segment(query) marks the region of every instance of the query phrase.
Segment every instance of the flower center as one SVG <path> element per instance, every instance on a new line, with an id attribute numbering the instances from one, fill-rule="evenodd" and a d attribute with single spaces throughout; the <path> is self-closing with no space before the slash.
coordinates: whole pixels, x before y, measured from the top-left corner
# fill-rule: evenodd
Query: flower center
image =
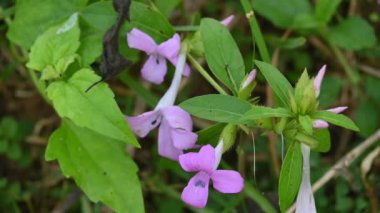
<path id="1" fill-rule="evenodd" d="M 205 183 L 201 180 L 197 180 L 195 184 L 196 188 L 197 187 L 205 188 Z"/>

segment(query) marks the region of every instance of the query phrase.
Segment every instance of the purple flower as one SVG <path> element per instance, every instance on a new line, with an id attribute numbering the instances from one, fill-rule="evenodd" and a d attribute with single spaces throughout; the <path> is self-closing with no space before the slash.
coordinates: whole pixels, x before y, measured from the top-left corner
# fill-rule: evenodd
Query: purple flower
<path id="1" fill-rule="evenodd" d="M 179 156 L 179 161 L 182 168 L 188 172 L 198 172 L 195 176 L 191 178 L 189 182 L 182 192 L 181 199 L 187 204 L 197 208 L 203 208 L 206 206 L 208 198 L 208 191 L 210 179 L 213 181 L 213 187 L 218 191 L 224 193 L 238 193 L 244 188 L 244 180 L 238 172 L 230 170 L 216 170 L 220 160 L 222 149 L 219 145 L 215 150 L 210 144 L 202 147 L 198 153 L 191 152 Z"/>
<path id="2" fill-rule="evenodd" d="M 178 34 L 176 34 L 168 40 L 158 45 L 155 42 L 150 36 L 143 32 L 135 28 L 127 34 L 127 40 L 129 47 L 143 51 L 150 56 L 145 63 L 141 71 L 142 77 L 146 80 L 156 84 L 161 84 L 164 80 L 167 71 L 167 67 L 166 60 L 169 60 L 173 65 L 177 65 L 181 44 L 180 37 Z M 185 69 L 183 73 L 185 76 L 189 76 L 190 72 L 190 69 L 188 65 L 185 65 Z"/>
<path id="3" fill-rule="evenodd" d="M 160 155 L 173 160 L 178 160 L 179 155 L 183 154 L 183 150 L 193 148 L 197 139 L 197 135 L 192 132 L 192 121 L 189 114 L 178 106 L 173 106 L 177 95 L 182 76 L 185 66 L 186 53 L 180 53 L 174 76 L 170 86 L 153 111 L 146 112 L 140 115 L 133 117 L 126 116 L 126 118 L 133 132 L 140 137 L 144 137 L 153 129 L 159 126 L 158 141 L 158 151 Z"/>
<path id="4" fill-rule="evenodd" d="M 326 71 L 326 65 L 324 65 L 319 71 L 314 81 L 314 86 L 316 97 L 318 97 L 320 93 L 320 90 L 323 78 Z M 329 125 L 326 121 L 318 119 L 317 119 L 313 121 L 313 127 L 316 128 L 327 128 Z M 343 106 L 339 107 L 337 107 L 326 110 L 337 114 L 338 114 L 342 112 L 348 108 L 349 107 Z"/>
<path id="5" fill-rule="evenodd" d="M 132 117 L 127 116 L 127 120 L 129 123 L 133 132 L 140 137 L 144 137 L 153 129 L 159 126 L 158 139 L 158 151 L 160 155 L 168 158 L 174 160 L 178 160 L 179 155 L 183 154 L 182 150 L 187 149 L 193 148 L 195 144 L 197 139 L 197 135 L 192 132 L 192 121 L 190 115 L 184 110 L 177 106 L 171 106 L 160 109 L 152 111 L 146 112 L 138 116 Z"/>

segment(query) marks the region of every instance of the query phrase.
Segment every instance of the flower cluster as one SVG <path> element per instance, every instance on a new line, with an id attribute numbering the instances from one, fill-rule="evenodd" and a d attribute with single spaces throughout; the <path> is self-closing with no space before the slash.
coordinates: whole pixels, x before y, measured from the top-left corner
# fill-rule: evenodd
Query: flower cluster
<path id="1" fill-rule="evenodd" d="M 244 180 L 238 172 L 229 170 L 217 170 L 223 151 L 223 139 L 215 149 L 210 145 L 202 146 L 199 153 L 191 152 L 184 154 L 184 150 L 196 148 L 196 143 L 198 136 L 192 130 L 192 120 L 190 115 L 178 106 L 174 105 L 179 88 L 182 76 L 189 76 L 190 72 L 190 68 L 186 63 L 186 47 L 181 47 L 180 35 L 176 34 L 173 37 L 159 45 L 147 34 L 137 29 L 133 29 L 127 35 L 127 40 L 129 47 L 141 50 L 148 54 L 149 58 L 144 65 L 141 71 L 142 77 L 146 80 L 156 84 L 162 83 L 167 70 L 166 59 L 176 67 L 173 79 L 169 88 L 153 110 L 149 111 L 137 116 L 125 116 L 133 131 L 139 137 L 146 137 L 150 131 L 158 127 L 158 153 L 162 156 L 178 162 L 186 172 L 197 172 L 184 189 L 181 197 L 184 202 L 196 208 L 204 208 L 207 202 L 209 181 L 213 180 L 213 187 L 218 191 L 224 193 L 239 193 L 243 188 L 244 184 Z M 233 17 L 229 17 L 221 23 L 228 25 L 231 21 Z M 253 80 L 254 76 L 249 78 L 249 82 Z"/>
<path id="2" fill-rule="evenodd" d="M 302 175 L 302 179 L 297 198 L 296 203 L 296 213 L 308 212 L 312 213 L 316 212 L 315 203 L 310 181 L 310 147 L 302 143 L 301 146 L 301 150 L 303 158 Z M 326 71 L 326 65 L 324 65 L 319 71 L 314 81 L 314 90 L 316 98 L 319 96 L 320 92 L 321 85 L 324 75 Z M 326 121 L 322 120 L 313 120 L 313 128 L 326 128 L 330 125 Z M 344 106 L 334 108 L 326 110 L 334 113 L 338 113 L 342 112 L 348 108 L 345 105 Z"/>

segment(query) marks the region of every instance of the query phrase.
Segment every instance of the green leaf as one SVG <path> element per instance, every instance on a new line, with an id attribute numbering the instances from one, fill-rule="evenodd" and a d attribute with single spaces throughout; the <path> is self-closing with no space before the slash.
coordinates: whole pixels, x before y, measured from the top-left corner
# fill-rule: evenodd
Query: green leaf
<path id="1" fill-rule="evenodd" d="M 97 202 L 101 201 L 117 212 L 144 212 L 143 198 L 140 184 L 137 173 L 138 169 L 136 165 L 130 157 L 126 155 L 124 144 L 120 142 L 82 127 L 77 126 L 68 120 L 64 120 L 60 128 L 51 135 L 45 155 L 46 160 L 50 161 L 57 159 L 60 165 L 61 170 L 66 177 L 72 177 L 76 183 L 93 202 Z"/>
<path id="2" fill-rule="evenodd" d="M 198 117 L 209 120 L 221 122 L 234 123 L 238 122 L 241 117 L 249 110 L 251 109 L 251 103 L 247 102 L 232 96 L 221 95 L 217 94 L 210 94 L 191 98 L 181 103 L 179 106 L 191 114 Z"/>
<path id="3" fill-rule="evenodd" d="M 89 86 L 98 81 L 100 77 L 94 74 L 94 72 L 88 69 L 83 69 L 78 71 L 67 81 L 57 81 L 52 83 L 47 89 L 47 94 L 49 98 L 53 103 L 55 109 L 60 116 L 72 120 L 77 125 L 81 127 L 85 127 L 108 137 L 139 147 L 139 145 L 118 106 L 114 99 L 114 95 L 105 83 L 101 83 L 88 92 L 84 92 Z"/>
<path id="4" fill-rule="evenodd" d="M 281 212 L 285 212 L 289 208 L 293 202 L 298 192 L 302 177 L 302 155 L 300 145 L 298 142 L 293 141 L 290 145 L 287 152 L 282 165 L 279 180 L 279 200 Z"/>
<path id="5" fill-rule="evenodd" d="M 91 32 L 93 33 L 83 36 L 81 34 L 80 46 L 77 52 L 81 59 L 81 66 L 84 67 L 89 65 L 93 63 L 102 53 L 103 47 L 102 48 L 103 33 L 99 32 Z"/>
<path id="6" fill-rule="evenodd" d="M 36 41 L 33 45 L 29 57 L 30 58 L 26 66 L 31 69 L 38 71 L 43 71 L 50 64 L 50 76 L 53 68 L 58 76 L 66 70 L 60 70 L 58 69 L 60 66 L 57 66 L 60 60 L 66 60 L 62 58 L 72 58 L 78 48 L 80 44 L 79 40 L 80 36 L 80 30 L 78 24 L 78 20 L 77 13 L 75 13 L 64 23 L 49 29 L 36 39 Z M 61 68 L 68 67 L 66 66 L 61 66 Z"/>
<path id="7" fill-rule="evenodd" d="M 134 1 L 132 1 L 130 12 L 131 24 L 135 27 L 143 31 L 151 36 L 156 42 L 160 43 L 167 40 L 172 37 L 175 32 L 174 29 L 165 16 L 158 11 L 149 6 L 145 4 Z"/>
<path id="8" fill-rule="evenodd" d="M 282 106 L 287 108 L 290 109 L 290 102 L 288 94 L 293 93 L 293 89 L 291 85 L 288 81 L 278 69 L 274 67 L 270 64 L 256 60 L 255 62 L 261 72 L 264 76 L 269 85 L 277 98 L 278 102 L 279 101 L 278 105 L 282 107 Z"/>
<path id="9" fill-rule="evenodd" d="M 61 1 L 53 0 L 18 0 L 16 4 L 15 11 L 15 16 L 9 27 L 7 34 L 8 39 L 17 44 L 25 48 L 29 48 L 40 34 L 44 32 L 51 27 L 62 21 L 66 19 L 74 13 L 78 11 L 86 5 L 87 0 L 65 0 Z"/>
<path id="10" fill-rule="evenodd" d="M 303 37 L 297 37 L 284 39 L 274 35 L 271 35 L 266 37 L 266 39 L 274 46 L 279 48 L 288 49 L 295 49 L 302 46 L 306 43 L 306 39 Z"/>
<path id="11" fill-rule="evenodd" d="M 325 76 L 322 82 L 321 91 L 320 90 L 319 100 L 320 106 L 324 108 L 328 107 L 335 103 L 339 96 L 341 92 L 341 89 L 343 85 L 343 80 L 339 77 Z"/>
<path id="12" fill-rule="evenodd" d="M 314 136 L 318 141 L 319 142 L 317 147 L 314 149 L 312 150 L 319 152 L 324 152 L 324 153 L 329 151 L 331 147 L 331 140 L 330 133 L 328 128 L 324 128 L 326 129 L 319 129 L 314 131 Z"/>
<path id="13" fill-rule="evenodd" d="M 197 132 L 198 138 L 197 144 L 203 144 L 201 145 L 210 144 L 216 146 L 220 138 L 220 136 L 223 130 L 226 125 L 225 123 L 219 123 L 206 128 L 201 130 Z"/>
<path id="14" fill-rule="evenodd" d="M 313 122 L 311 118 L 307 115 L 300 115 L 298 118 L 298 120 L 302 127 L 306 132 L 306 133 L 311 134 L 313 133 Z"/>
<path id="15" fill-rule="evenodd" d="M 380 104 L 380 92 L 379 94 L 380 88 L 380 79 L 371 76 L 367 76 L 366 80 L 365 81 L 365 85 L 366 91 L 369 97 L 370 97 L 379 104 Z"/>
<path id="16" fill-rule="evenodd" d="M 267 118 L 282 117 L 290 117 L 293 115 L 292 114 L 288 109 L 282 108 L 273 108 L 261 106 L 252 106 L 250 110 L 246 112 L 241 120 L 251 120 Z"/>
<path id="17" fill-rule="evenodd" d="M 115 22 L 117 18 L 117 14 L 114 9 L 112 5 L 112 1 L 100 1 L 102 2 L 97 2 L 92 4 L 87 7 L 82 11 L 81 10 L 80 16 L 84 21 L 92 27 L 100 31 L 104 32 L 108 30 Z"/>
<path id="18" fill-rule="evenodd" d="M 336 114 L 328 111 L 317 111 L 313 116 L 314 119 L 320 119 L 326 121 L 335 125 L 339 126 L 356 131 L 359 131 L 359 129 L 353 121 L 349 118 L 344 115 L 340 114 Z"/>
<path id="19" fill-rule="evenodd" d="M 380 120 L 379 107 L 371 101 L 370 100 L 366 100 L 357 107 L 354 117 L 355 124 L 356 122 L 360 129 L 360 130 L 359 134 L 363 136 L 363 137 L 367 137 L 371 135 L 376 131 L 380 124 Z"/>
<path id="20" fill-rule="evenodd" d="M 228 29 L 219 22 L 213 19 L 208 18 L 204 18 L 201 22 L 200 28 L 201 36 L 204 48 L 206 58 L 208 65 L 215 76 L 223 83 L 229 88 L 236 93 L 238 92 L 238 89 L 245 75 L 245 68 L 243 59 L 238 47 Z"/>
<path id="21" fill-rule="evenodd" d="M 157 6 L 162 13 L 163 14 L 167 17 L 171 17 L 170 16 L 172 12 L 181 2 L 181 0 L 155 0 Z"/>
<path id="22" fill-rule="evenodd" d="M 317 19 L 326 24 L 330 21 L 332 17 L 335 13 L 339 5 L 342 1 L 343 0 L 319 0 L 316 5 L 315 12 Z"/>
<path id="23" fill-rule="evenodd" d="M 289 0 L 285 1 L 273 0 L 255 0 L 251 2 L 253 2 L 253 6 L 256 11 L 263 16 L 268 19 L 272 22 L 277 26 L 283 28 L 287 28 L 292 26 L 294 21 L 297 16 L 308 14 L 311 14 L 312 10 L 311 3 L 307 0 Z"/>
<path id="24" fill-rule="evenodd" d="M 330 42 L 339 46 L 345 48 L 349 50 L 358 50 L 373 47 L 376 43 L 376 36 L 373 28 L 366 20 L 362 18 L 357 16 L 353 16 L 342 21 L 336 26 L 332 27 L 328 34 L 328 38 Z"/>

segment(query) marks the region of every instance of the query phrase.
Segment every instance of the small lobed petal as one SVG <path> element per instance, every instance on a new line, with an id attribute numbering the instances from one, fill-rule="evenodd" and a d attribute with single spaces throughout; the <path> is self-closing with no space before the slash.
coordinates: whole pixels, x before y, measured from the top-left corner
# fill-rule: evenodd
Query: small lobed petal
<path id="1" fill-rule="evenodd" d="M 207 173 L 203 172 L 199 172 L 192 178 L 191 178 L 189 182 L 182 192 L 181 197 L 182 200 L 187 204 L 196 208 L 203 208 L 206 206 L 208 198 L 209 183 L 210 177 Z"/>
<path id="2" fill-rule="evenodd" d="M 237 193 L 241 192 L 244 187 L 244 180 L 240 174 L 238 172 L 230 170 L 217 170 L 215 171 L 214 171 L 211 177 L 213 184 L 214 189 L 215 189 L 220 192 L 225 193 Z"/>
<path id="3" fill-rule="evenodd" d="M 159 155 L 167 158 L 173 160 L 178 161 L 180 155 L 183 154 L 183 151 L 176 148 L 173 144 L 171 133 L 171 128 L 165 120 L 163 120 L 159 128 L 158 137 L 158 151 Z"/>
<path id="4" fill-rule="evenodd" d="M 178 160 L 182 168 L 187 172 L 196 172 L 200 171 L 200 169 L 198 157 L 198 153 L 194 152 L 188 152 L 190 153 L 183 154 L 179 156 L 179 160 Z"/>
<path id="5" fill-rule="evenodd" d="M 214 166 L 215 162 L 215 152 L 214 148 L 210 145 L 207 145 L 202 147 L 198 153 L 192 152 L 180 155 L 179 158 L 179 162 L 181 166 L 185 171 L 189 172 L 202 171 L 207 173 L 210 174 L 215 170 Z"/>
<path id="6" fill-rule="evenodd" d="M 147 34 L 143 32 L 136 28 L 133 28 L 127 35 L 127 42 L 129 47 L 132 48 L 140 50 L 146 52 L 147 54 L 151 54 L 155 52 L 156 48 L 158 47 L 154 40 Z"/>
<path id="7" fill-rule="evenodd" d="M 313 121 L 313 127 L 316 128 L 320 129 L 321 128 L 327 128 L 329 125 L 326 121 L 318 119 L 317 119 Z"/>
<path id="8" fill-rule="evenodd" d="M 171 135 L 174 147 L 180 150 L 182 150 L 194 148 L 194 146 L 197 140 L 198 136 L 198 135 L 190 131 L 188 131 L 181 129 L 172 129 L 171 131 Z"/>
<path id="9" fill-rule="evenodd" d="M 141 71 L 142 77 L 146 80 L 153 83 L 157 84 L 161 84 L 164 80 L 167 70 L 166 60 L 162 57 L 155 55 L 150 55 L 148 59 L 145 63 Z"/>
<path id="10" fill-rule="evenodd" d="M 345 106 L 340 106 L 342 107 L 337 107 L 329 109 L 327 111 L 337 114 L 338 114 L 344 111 L 349 107 Z"/>
<path id="11" fill-rule="evenodd" d="M 167 121 L 171 128 L 176 129 L 182 129 L 187 131 L 191 131 L 192 129 L 192 120 L 190 114 L 181 108 L 177 106 L 170 106 L 162 109 L 161 111 L 164 119 Z"/>
<path id="12" fill-rule="evenodd" d="M 319 95 L 322 82 L 324 75 L 326 71 L 326 65 L 323 65 L 321 69 L 319 70 L 317 75 L 314 80 L 314 84 L 315 94 L 317 98 Z"/>
<path id="13" fill-rule="evenodd" d="M 177 34 L 176 33 L 173 37 L 166 41 L 160 44 L 157 49 L 157 52 L 163 56 L 167 59 L 178 57 L 180 50 L 181 45 L 180 42 L 180 36 Z"/>
<path id="14" fill-rule="evenodd" d="M 145 137 L 151 130 L 155 128 L 160 124 L 161 120 L 161 116 L 160 111 L 149 111 L 137 116 L 129 117 L 131 116 L 126 116 L 126 120 L 127 120 L 132 130 L 137 136 L 141 137 Z"/>

